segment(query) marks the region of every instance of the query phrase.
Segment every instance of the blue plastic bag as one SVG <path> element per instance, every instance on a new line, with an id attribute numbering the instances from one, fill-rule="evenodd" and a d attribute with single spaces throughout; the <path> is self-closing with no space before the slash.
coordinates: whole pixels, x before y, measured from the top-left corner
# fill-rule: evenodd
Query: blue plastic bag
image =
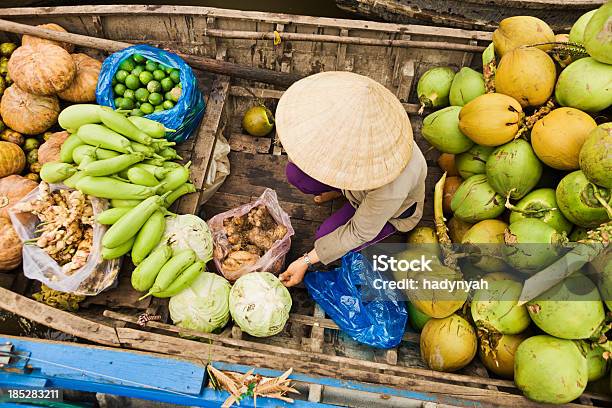
<path id="1" fill-rule="evenodd" d="M 361 253 L 352 252 L 342 257 L 342 266 L 330 272 L 315 272 L 307 274 L 304 281 L 309 292 L 312 297 L 334 321 L 338 326 L 354 340 L 374 347 L 386 349 L 398 346 L 404 334 L 407 320 L 407 312 L 406 307 L 399 294 L 393 291 L 380 291 L 377 296 L 367 301 L 363 299 L 362 285 L 367 285 L 377 279 L 385 279 L 379 271 L 375 271 L 367 260 Z"/>
<path id="2" fill-rule="evenodd" d="M 147 45 L 136 45 L 110 55 L 104 62 L 101 69 L 96 90 L 96 100 L 99 105 L 109 106 L 115 109 L 114 102 L 114 93 L 112 81 L 120 63 L 127 58 L 134 54 L 139 54 L 146 58 L 170 67 L 179 69 L 182 88 L 181 96 L 173 109 L 153 113 L 146 116 L 146 118 L 162 123 L 166 128 L 176 130 L 176 132 L 167 132 L 166 137 L 169 141 L 180 142 L 187 140 L 197 128 L 203 116 L 205 109 L 205 101 L 198 87 L 198 82 L 191 68 L 178 56 L 169 52 Z"/>

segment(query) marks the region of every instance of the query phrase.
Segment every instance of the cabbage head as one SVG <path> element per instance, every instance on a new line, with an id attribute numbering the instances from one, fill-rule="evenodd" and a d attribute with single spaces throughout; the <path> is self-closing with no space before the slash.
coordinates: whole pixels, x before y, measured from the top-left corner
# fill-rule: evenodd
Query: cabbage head
<path id="1" fill-rule="evenodd" d="M 290 293 L 277 277 L 267 272 L 254 272 L 242 276 L 235 283 L 231 290 L 229 298 L 230 312 L 237 325 L 245 332 L 256 337 L 266 337 L 276 335 L 282 331 L 289 317 L 292 301 Z"/>
<path id="2" fill-rule="evenodd" d="M 206 222 L 197 216 L 192 214 L 186 214 L 166 218 L 166 228 L 160 244 L 168 243 L 174 251 L 186 249 L 193 249 L 200 261 L 207 262 L 212 259 L 213 249 L 213 242 L 211 232 Z"/>
<path id="3" fill-rule="evenodd" d="M 227 280 L 220 276 L 214 273 L 204 272 L 194 281 L 190 287 L 184 290 L 170 299 L 169 306 L 170 315 L 175 325 L 188 329 L 209 333 L 222 328 L 229 322 L 229 297 L 231 286 Z"/>

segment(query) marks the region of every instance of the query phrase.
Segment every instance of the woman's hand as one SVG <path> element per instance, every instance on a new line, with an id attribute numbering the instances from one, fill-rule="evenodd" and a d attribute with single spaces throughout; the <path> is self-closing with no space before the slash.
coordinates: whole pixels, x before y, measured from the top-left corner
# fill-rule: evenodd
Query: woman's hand
<path id="1" fill-rule="evenodd" d="M 299 258 L 291 263 L 285 272 L 282 273 L 279 277 L 282 283 L 287 287 L 291 287 L 296 285 L 303 281 L 304 276 L 309 266 L 304 262 L 303 258 Z"/>

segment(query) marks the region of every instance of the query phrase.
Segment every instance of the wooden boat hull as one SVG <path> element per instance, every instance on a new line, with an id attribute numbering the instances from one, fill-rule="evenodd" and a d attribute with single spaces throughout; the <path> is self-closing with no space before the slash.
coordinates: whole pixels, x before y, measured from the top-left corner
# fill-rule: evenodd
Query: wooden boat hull
<path id="1" fill-rule="evenodd" d="M 129 43 L 147 43 L 191 55 L 239 63 L 246 66 L 302 75 L 331 70 L 346 70 L 370 76 L 388 88 L 402 101 L 413 126 L 415 139 L 425 154 L 429 167 L 427 183 L 428 203 L 441 172 L 436 163 L 439 154 L 423 139 L 420 130 L 422 122 L 415 95 L 416 78 L 433 66 L 478 67 L 480 59 L 477 55 L 491 39 L 491 32 L 413 25 L 395 24 L 197 7 L 123 5 L 44 8 L 0 9 L 0 18 L 31 25 L 54 22 L 73 33 Z M 459 373 L 441 373 L 424 368 L 418 352 L 418 334 L 406 331 L 401 347 L 388 350 L 369 349 L 367 354 L 352 353 L 345 344 L 338 345 L 338 328 L 310 298 L 304 289 L 292 289 L 294 309 L 283 334 L 263 339 L 250 337 L 231 324 L 219 335 L 186 330 L 169 323 L 167 300 L 148 298 L 139 302 L 140 295 L 130 286 L 130 269 L 121 272 L 117 287 L 87 300 L 76 313 L 60 311 L 29 298 L 39 288 L 20 273 L 0 274 L 0 307 L 25 318 L 91 342 L 111 347 L 153 352 L 195 360 L 247 365 L 281 371 L 293 367 L 297 374 L 390 386 L 389 395 L 401 391 L 419 394 L 419 399 L 455 406 L 534 407 L 538 405 L 525 399 L 510 381 L 488 378 L 486 371 L 477 361 Z M 181 199 L 174 211 L 180 213 L 206 213 L 205 218 L 249 202 L 268 188 L 275 188 L 281 204 L 291 217 L 296 234 L 288 259 L 300 256 L 312 246 L 312 238 L 318 225 L 336 209 L 340 203 L 318 206 L 286 182 L 284 172 L 287 159 L 275 135 L 257 138 L 245 134 L 241 127 L 241 117 L 248 108 L 261 101 L 273 111 L 286 87 L 230 77 L 226 75 L 198 70 L 196 74 L 207 100 L 207 111 L 194 137 L 178 146 L 179 155 L 192 162 L 193 183 L 198 191 Z M 203 192 L 205 176 L 210 171 L 216 144 L 229 141 L 231 173 L 213 197 L 205 202 Z M 338 387 L 330 384 L 308 384 L 309 401 L 321 402 L 324 387 Z M 140 328 L 136 323 L 142 313 L 161 315 L 162 320 Z M 100 53 L 93 42 L 82 42 L 83 52 Z M 424 224 L 432 224 L 433 210 L 429 205 L 423 217 Z M 274 31 L 280 33 L 281 44 L 273 44 Z M 3 40 L 16 38 L 12 34 L 0 33 Z"/>
<path id="2" fill-rule="evenodd" d="M 555 31 L 566 32 L 581 15 L 604 4 L 606 0 L 572 0 L 568 1 L 558 0 L 496 0 L 490 1 L 478 0 L 335 0 L 338 7 L 342 9 L 373 20 L 407 24 L 412 23 L 434 24 L 451 27 L 474 29 L 494 30 L 500 21 L 505 18 L 517 15 L 528 15 L 540 18 L 548 23 Z"/>

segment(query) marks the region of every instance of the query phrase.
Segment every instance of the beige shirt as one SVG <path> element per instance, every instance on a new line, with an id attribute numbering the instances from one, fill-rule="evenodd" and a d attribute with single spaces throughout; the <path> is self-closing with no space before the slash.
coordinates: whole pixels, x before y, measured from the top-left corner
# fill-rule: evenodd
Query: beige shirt
<path id="1" fill-rule="evenodd" d="M 395 180 L 377 189 L 362 191 L 355 191 L 343 190 L 342 193 L 357 211 L 351 220 L 331 233 L 315 241 L 315 248 L 320 261 L 325 264 L 333 262 L 352 250 L 374 239 L 381 231 L 386 223 L 390 222 L 398 231 L 405 232 L 412 230 L 422 218 L 425 195 L 425 180 L 427 173 L 427 163 L 419 147 L 413 141 L 414 147 L 411 159 L 406 167 Z M 403 219 L 397 218 L 416 202 L 417 206 L 415 212 L 411 217 Z"/>

